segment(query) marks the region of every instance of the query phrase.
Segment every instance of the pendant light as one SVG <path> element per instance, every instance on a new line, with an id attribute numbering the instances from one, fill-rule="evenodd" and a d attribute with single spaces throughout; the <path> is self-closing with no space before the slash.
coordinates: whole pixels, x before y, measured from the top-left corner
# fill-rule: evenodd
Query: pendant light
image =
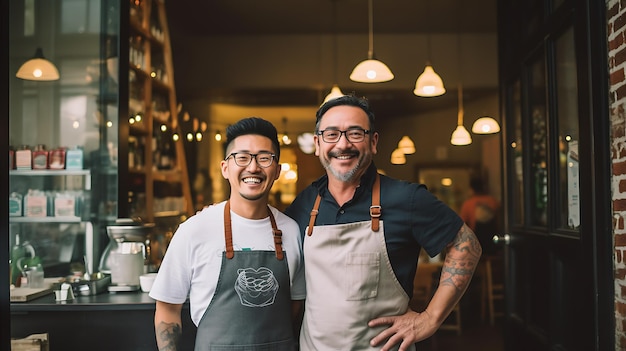
<path id="1" fill-rule="evenodd" d="M 404 153 L 401 149 L 397 148 L 392 152 L 390 162 L 397 165 L 406 163 L 406 158 Z"/>
<path id="2" fill-rule="evenodd" d="M 423 97 L 433 97 L 443 95 L 446 91 L 441 78 L 434 70 L 428 61 L 423 72 L 416 81 L 415 89 L 413 91 L 415 95 Z"/>
<path id="3" fill-rule="evenodd" d="M 416 150 L 415 151 L 415 146 L 413 140 L 412 142 L 411 138 L 405 135 L 401 139 L 398 144 L 398 149 L 402 150 L 403 154 L 414 154 Z"/>
<path id="4" fill-rule="evenodd" d="M 16 74 L 16 77 L 26 80 L 39 81 L 51 81 L 58 80 L 60 77 L 57 67 L 50 61 L 44 58 L 42 49 L 39 46 L 36 50 L 34 57 L 27 61 L 21 66 Z"/>
<path id="5" fill-rule="evenodd" d="M 333 31 L 333 78 L 335 83 L 333 84 L 330 92 L 325 98 L 322 104 L 328 101 L 339 97 L 344 96 L 337 83 L 337 64 L 338 60 L 337 55 L 338 48 L 337 41 L 337 27 L 336 29 L 337 13 L 336 4 L 338 0 L 331 0 L 333 7 L 332 11 Z"/>
<path id="6" fill-rule="evenodd" d="M 361 62 L 354 68 L 350 76 L 351 81 L 366 83 L 375 83 L 384 82 L 392 80 L 394 76 L 390 69 L 382 62 L 375 59 L 373 44 L 373 6 L 372 4 L 373 0 L 368 0 L 369 26 L 369 44 L 368 59 Z"/>
<path id="7" fill-rule="evenodd" d="M 463 125 L 463 114 L 464 116 L 463 101 L 462 86 L 463 85 L 459 84 L 458 93 L 458 111 L 457 126 L 452 134 L 451 139 L 451 144 L 460 146 L 465 145 L 471 144 L 472 140 L 470 135 L 466 128 Z"/>
<path id="8" fill-rule="evenodd" d="M 306 154 L 312 154 L 315 150 L 314 136 L 312 133 L 306 132 L 308 133 L 303 133 L 298 136 L 297 139 L 298 145 L 302 152 Z"/>
<path id="9" fill-rule="evenodd" d="M 441 78 L 434 70 L 429 60 L 427 60 L 425 68 L 423 72 L 416 81 L 414 92 L 415 95 L 423 97 L 433 97 L 442 95 L 446 91 Z M 428 45 L 427 50 L 429 57 L 431 52 L 431 47 L 430 36 L 428 36 L 427 41 Z"/>
<path id="10" fill-rule="evenodd" d="M 496 133 L 500 131 L 500 127 L 497 121 L 490 117 L 486 116 L 480 118 L 475 121 L 472 127 L 472 132 L 476 134 L 492 134 Z"/>

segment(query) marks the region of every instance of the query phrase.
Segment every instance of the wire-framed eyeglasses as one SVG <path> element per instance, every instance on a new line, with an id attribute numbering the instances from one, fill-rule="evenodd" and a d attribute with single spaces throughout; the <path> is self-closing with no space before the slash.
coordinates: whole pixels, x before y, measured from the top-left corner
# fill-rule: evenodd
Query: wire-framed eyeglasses
<path id="1" fill-rule="evenodd" d="M 276 155 L 272 153 L 268 152 L 261 152 L 254 154 L 247 152 L 235 152 L 228 155 L 225 159 L 226 162 L 231 156 L 234 160 L 236 165 L 242 167 L 248 167 L 254 158 L 259 167 L 266 168 L 271 166 Z"/>
<path id="2" fill-rule="evenodd" d="M 321 136 L 324 142 L 329 143 L 337 143 L 340 139 L 343 133 L 350 143 L 356 143 L 361 142 L 365 139 L 365 135 L 370 133 L 371 131 L 360 128 L 351 128 L 347 130 L 327 129 L 317 132 L 317 134 Z"/>

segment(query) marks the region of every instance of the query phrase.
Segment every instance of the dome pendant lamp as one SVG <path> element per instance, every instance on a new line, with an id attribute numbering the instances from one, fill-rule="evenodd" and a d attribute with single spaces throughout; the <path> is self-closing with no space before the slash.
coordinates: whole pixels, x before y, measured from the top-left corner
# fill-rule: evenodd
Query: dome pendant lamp
<path id="1" fill-rule="evenodd" d="M 328 101 L 345 95 L 343 93 L 340 89 L 337 83 L 337 60 L 338 62 L 337 55 L 338 48 L 337 41 L 337 37 L 336 20 L 337 16 L 336 3 L 339 0 L 330 0 L 333 4 L 333 13 L 332 11 L 333 19 L 333 47 L 333 78 L 335 82 L 332 86 L 330 93 L 326 96 L 322 104 Z"/>
<path id="2" fill-rule="evenodd" d="M 53 81 L 60 79 L 57 67 L 50 61 L 44 58 L 42 49 L 37 47 L 34 57 L 26 62 L 21 66 L 16 74 L 16 77 L 26 80 L 39 81 Z"/>
<path id="3" fill-rule="evenodd" d="M 425 97 L 433 97 L 443 95 L 446 91 L 441 78 L 434 70 L 430 62 L 431 48 L 431 36 L 427 35 L 427 49 L 428 59 L 423 73 L 417 78 L 414 91 L 413 91 L 416 96 Z M 426 3 L 427 9 L 427 16 L 430 11 L 428 0 Z"/>
<path id="4" fill-rule="evenodd" d="M 468 145 L 472 143 L 471 136 L 467 130 L 463 125 L 463 116 L 464 114 L 463 103 L 462 86 L 463 85 L 459 84 L 458 93 L 458 101 L 459 105 L 458 116 L 458 120 L 457 127 L 452 134 L 451 139 L 451 144 L 460 146 L 464 145 Z"/>
<path id="5" fill-rule="evenodd" d="M 476 134 L 492 134 L 496 133 L 500 131 L 500 127 L 497 121 L 490 117 L 485 116 L 480 118 L 475 121 L 472 127 L 472 132 Z"/>
<path id="6" fill-rule="evenodd" d="M 439 96 L 445 93 L 446 91 L 441 78 L 434 70 L 428 61 L 423 72 L 418 78 L 415 85 L 414 94 L 418 96 L 425 97 L 432 97 Z"/>
<path id="7" fill-rule="evenodd" d="M 351 81 L 366 83 L 373 83 L 386 82 L 392 80 L 394 76 L 390 69 L 382 62 L 375 59 L 373 44 L 373 13 L 372 4 L 373 0 L 368 0 L 369 24 L 369 44 L 368 59 L 361 62 L 354 68 L 350 76 Z"/>

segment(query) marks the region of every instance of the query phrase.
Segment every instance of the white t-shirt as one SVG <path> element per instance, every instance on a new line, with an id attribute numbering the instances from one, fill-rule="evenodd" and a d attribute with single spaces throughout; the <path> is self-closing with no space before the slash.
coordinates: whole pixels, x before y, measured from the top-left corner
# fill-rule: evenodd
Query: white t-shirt
<path id="1" fill-rule="evenodd" d="M 173 304 L 182 304 L 189 297 L 192 320 L 197 326 L 214 295 L 221 266 L 222 254 L 225 250 L 224 227 L 223 217 L 225 201 L 206 208 L 180 225 L 173 237 L 162 262 L 157 277 L 149 294 L 153 299 Z M 297 223 L 273 207 L 270 207 L 278 227 L 282 232 L 283 249 L 286 254 L 291 284 L 291 300 L 304 300 L 306 296 L 302 243 Z M 247 219 L 231 212 L 234 251 L 245 250 L 275 251 L 270 217 L 258 220 Z"/>

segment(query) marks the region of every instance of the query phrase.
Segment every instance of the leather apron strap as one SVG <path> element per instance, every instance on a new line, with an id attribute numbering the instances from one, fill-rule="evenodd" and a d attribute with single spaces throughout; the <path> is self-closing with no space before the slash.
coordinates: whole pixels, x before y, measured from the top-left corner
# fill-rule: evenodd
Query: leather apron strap
<path id="1" fill-rule="evenodd" d="M 378 232 L 380 227 L 379 223 L 381 215 L 382 209 L 380 205 L 380 174 L 377 173 L 376 176 L 372 191 L 372 196 L 370 210 L 370 215 L 372 223 L 371 227 L 373 231 Z M 309 223 L 307 233 L 308 237 L 312 235 L 313 229 L 315 222 L 317 216 L 319 212 L 319 208 L 321 197 L 319 194 L 317 196 L 312 210 L 311 210 Z"/>
<path id="2" fill-rule="evenodd" d="M 232 225 L 230 211 L 230 205 L 228 200 L 224 207 L 224 222 L 226 253 L 226 258 L 231 259 L 234 257 L 233 241 L 232 236 Z M 272 228 L 273 233 L 276 256 L 277 260 L 283 260 L 284 256 L 282 244 L 282 231 L 278 228 L 274 217 L 268 205 L 267 208 Z"/>

